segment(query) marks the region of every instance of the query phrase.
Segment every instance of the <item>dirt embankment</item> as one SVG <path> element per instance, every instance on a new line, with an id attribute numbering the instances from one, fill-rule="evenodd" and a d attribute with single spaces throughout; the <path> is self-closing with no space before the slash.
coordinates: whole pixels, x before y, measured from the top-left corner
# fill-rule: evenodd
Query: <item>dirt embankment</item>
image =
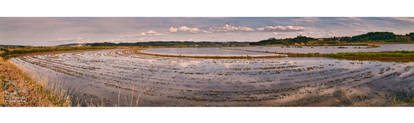
<path id="1" fill-rule="evenodd" d="M 38 83 L 35 82 L 25 75 L 14 65 L 0 58 L 0 106 L 12 107 L 15 106 L 25 106 L 29 107 L 34 106 L 38 107 L 41 106 L 69 106 L 66 104 L 69 104 L 66 100 L 64 95 L 58 95 L 54 93 Z"/>

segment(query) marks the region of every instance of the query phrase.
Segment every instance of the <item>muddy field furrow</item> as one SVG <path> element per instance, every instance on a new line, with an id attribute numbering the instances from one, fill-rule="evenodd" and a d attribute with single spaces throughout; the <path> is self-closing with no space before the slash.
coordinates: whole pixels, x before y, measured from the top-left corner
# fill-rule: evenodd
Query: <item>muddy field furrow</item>
<path id="1" fill-rule="evenodd" d="M 15 58 L 10 60 L 23 69 L 30 72 L 34 78 L 51 83 L 68 91 L 76 101 L 82 105 L 127 106 L 288 106 L 303 105 L 307 106 L 328 105 L 389 105 L 395 97 L 407 98 L 398 96 L 402 93 L 408 93 L 414 83 L 414 63 L 400 63 L 386 62 L 341 60 L 329 58 L 272 58 L 238 59 L 210 59 L 165 57 L 135 54 L 132 49 L 116 49 L 111 50 L 87 51 L 83 52 L 28 56 Z M 392 81 L 391 86 L 383 86 Z"/>

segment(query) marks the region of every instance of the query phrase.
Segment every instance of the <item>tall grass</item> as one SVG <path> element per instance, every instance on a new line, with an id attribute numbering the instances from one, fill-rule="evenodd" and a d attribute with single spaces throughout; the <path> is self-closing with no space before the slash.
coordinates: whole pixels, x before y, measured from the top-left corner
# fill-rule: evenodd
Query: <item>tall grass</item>
<path id="1" fill-rule="evenodd" d="M 33 80 L 22 71 L 15 66 L 9 62 L 4 61 L 0 61 L 0 67 L 2 71 L 0 72 L 0 76 L 4 76 L 0 78 L 0 79 L 2 87 L 7 87 L 2 85 L 8 85 L 12 84 L 13 85 L 13 89 L 17 89 L 14 91 L 19 92 L 17 96 L 23 96 L 27 99 L 24 103 L 20 104 L 9 104 L 5 102 L 3 106 L 68 106 L 69 103 L 67 101 L 65 95 L 61 93 L 57 93 L 57 90 L 56 90 L 44 85 L 44 83 L 35 81 Z M 4 93 L 0 93 L 0 96 L 4 96 Z M 1 105 L 3 103 L 1 102 L 0 102 Z"/>

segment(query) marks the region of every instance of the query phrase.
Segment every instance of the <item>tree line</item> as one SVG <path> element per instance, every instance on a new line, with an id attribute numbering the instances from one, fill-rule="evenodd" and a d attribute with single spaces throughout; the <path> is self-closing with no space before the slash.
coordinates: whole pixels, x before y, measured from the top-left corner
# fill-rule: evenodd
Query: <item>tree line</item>
<path id="1" fill-rule="evenodd" d="M 414 43 L 414 33 L 411 33 L 403 35 L 398 35 L 391 32 L 369 32 L 369 33 L 353 36 L 338 37 L 322 38 L 315 38 L 303 36 L 300 35 L 294 38 L 278 39 L 274 38 L 270 38 L 266 40 L 260 40 L 262 41 L 254 42 L 250 43 L 250 45 L 260 45 L 279 44 L 287 45 L 298 44 L 307 44 L 312 43 L 316 44 L 321 43 L 349 43 L 370 42 L 393 42 L 406 43 L 410 43 L 410 42 Z"/>

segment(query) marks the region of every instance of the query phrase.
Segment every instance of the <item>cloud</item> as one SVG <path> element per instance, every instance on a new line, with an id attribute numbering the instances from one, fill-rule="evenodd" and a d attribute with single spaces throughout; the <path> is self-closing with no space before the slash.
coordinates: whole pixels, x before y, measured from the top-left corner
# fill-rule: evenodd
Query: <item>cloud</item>
<path id="1" fill-rule="evenodd" d="M 146 32 L 142 32 L 141 35 L 144 36 L 151 36 L 164 35 L 162 34 L 152 30 L 150 30 Z"/>
<path id="2" fill-rule="evenodd" d="M 337 20 L 344 21 L 348 21 L 346 22 L 351 21 L 360 22 L 364 20 L 358 17 L 340 17 L 338 18 L 334 18 Z"/>
<path id="3" fill-rule="evenodd" d="M 170 27 L 169 30 L 171 32 L 178 32 L 178 28 L 172 27 Z"/>
<path id="4" fill-rule="evenodd" d="M 151 36 L 155 36 L 164 35 L 161 33 L 159 33 L 153 30 L 148 30 L 148 31 L 140 33 L 134 34 L 126 34 L 119 36 L 122 38 L 131 38 L 136 37 Z"/>
<path id="5" fill-rule="evenodd" d="M 175 33 L 176 32 L 182 32 L 201 33 L 217 33 L 236 32 L 288 32 L 301 31 L 305 30 L 305 27 L 299 26 L 268 26 L 256 28 L 256 29 L 251 27 L 241 26 L 235 26 L 228 24 L 226 24 L 220 27 L 210 27 L 206 30 L 204 30 L 194 27 L 183 26 L 179 27 L 171 27 L 169 28 L 169 32 Z"/>
<path id="6" fill-rule="evenodd" d="M 306 30 L 305 29 L 305 28 L 301 26 L 267 26 L 263 27 L 257 28 L 258 31 L 270 31 L 285 32 L 300 31 Z"/>
<path id="7" fill-rule="evenodd" d="M 358 21 L 363 21 L 361 18 L 357 17 L 348 17 L 349 20 Z"/>
<path id="8" fill-rule="evenodd" d="M 393 18 L 397 20 L 404 21 L 414 23 L 414 18 L 404 17 L 395 17 L 397 18 Z"/>
<path id="9" fill-rule="evenodd" d="M 210 27 L 208 31 L 213 32 L 248 32 L 257 31 L 254 29 L 249 27 L 237 26 L 233 26 L 229 24 L 225 24 L 224 26 L 220 27 Z"/>
<path id="10" fill-rule="evenodd" d="M 189 32 L 193 33 L 206 32 L 204 31 L 199 29 L 199 28 L 184 26 L 180 26 L 182 27 L 170 27 L 169 30 L 171 32 Z"/>
<path id="11" fill-rule="evenodd" d="M 300 18 L 297 18 L 291 19 L 291 21 L 299 23 L 313 23 L 321 21 L 320 20 L 320 18 L 312 17 L 304 17 Z"/>

